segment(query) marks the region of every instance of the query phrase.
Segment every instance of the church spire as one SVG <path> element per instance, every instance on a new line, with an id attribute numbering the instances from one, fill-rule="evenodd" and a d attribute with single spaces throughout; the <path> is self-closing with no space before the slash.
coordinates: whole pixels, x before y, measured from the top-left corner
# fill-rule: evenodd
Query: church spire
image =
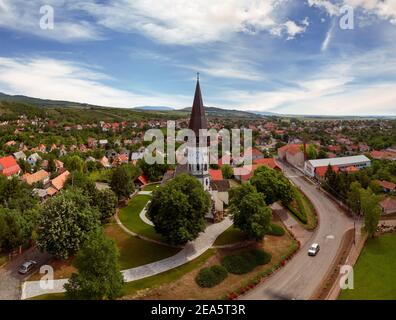
<path id="1" fill-rule="evenodd" d="M 199 73 L 197 73 L 197 80 L 195 94 L 192 109 L 190 121 L 189 128 L 190 129 L 194 131 L 197 137 L 199 136 L 199 130 L 202 129 L 207 129 L 207 122 L 201 92 L 199 78 Z"/>

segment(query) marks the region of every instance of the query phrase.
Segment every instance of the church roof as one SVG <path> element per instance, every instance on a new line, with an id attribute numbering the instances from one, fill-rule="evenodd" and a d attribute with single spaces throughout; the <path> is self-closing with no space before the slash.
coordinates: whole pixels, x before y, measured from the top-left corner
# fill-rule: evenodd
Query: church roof
<path id="1" fill-rule="evenodd" d="M 202 97 L 199 80 L 199 78 L 198 77 L 197 81 L 194 99 L 191 115 L 190 121 L 189 128 L 195 132 L 196 136 L 199 136 L 199 130 L 202 129 L 207 129 L 207 123 Z"/>

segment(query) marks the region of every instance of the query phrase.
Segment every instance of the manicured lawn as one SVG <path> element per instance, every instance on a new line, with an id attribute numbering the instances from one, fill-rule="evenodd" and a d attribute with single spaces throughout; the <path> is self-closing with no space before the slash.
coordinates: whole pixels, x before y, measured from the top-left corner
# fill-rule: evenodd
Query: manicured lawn
<path id="1" fill-rule="evenodd" d="M 199 268 L 211 257 L 216 253 L 213 249 L 210 249 L 199 257 L 192 261 L 179 267 L 157 275 L 143 279 L 127 283 L 124 286 L 124 290 L 123 294 L 126 296 L 130 295 L 134 295 L 138 290 L 148 289 L 160 286 L 166 284 L 171 283 L 177 280 L 186 274 L 194 270 Z M 44 295 L 32 298 L 31 300 L 64 300 L 66 296 L 62 293 L 60 294 L 52 294 Z"/>
<path id="2" fill-rule="evenodd" d="M 203 254 L 194 260 L 188 263 L 176 268 L 160 274 L 150 277 L 125 284 L 124 295 L 132 295 L 141 290 L 160 286 L 166 284 L 171 283 L 177 280 L 186 274 L 194 270 L 199 268 L 211 257 L 215 254 L 215 250 L 209 249 Z"/>
<path id="3" fill-rule="evenodd" d="M 317 224 L 317 218 L 315 210 L 312 203 L 311 202 L 298 188 L 294 188 L 295 190 L 295 203 L 296 207 L 293 208 L 298 211 L 300 215 L 301 215 L 306 218 L 306 223 L 305 223 L 291 211 L 290 211 L 293 217 L 299 222 L 300 222 L 303 227 L 309 230 L 312 230 L 316 228 Z"/>
<path id="4" fill-rule="evenodd" d="M 105 229 L 105 233 L 111 238 L 115 240 L 120 252 L 120 257 L 119 261 L 121 269 L 127 269 L 147 264 L 156 261 L 161 260 L 176 254 L 181 249 L 161 245 L 139 239 L 128 234 L 124 231 L 116 224 L 108 224 Z"/>
<path id="5" fill-rule="evenodd" d="M 119 217 L 124 226 L 125 226 L 130 230 L 140 235 L 142 235 L 152 239 L 165 242 L 165 239 L 159 234 L 155 230 L 153 226 L 149 225 L 142 221 L 139 215 L 147 203 L 152 197 L 148 195 L 138 195 L 133 197 L 127 206 L 120 210 Z"/>
<path id="6" fill-rule="evenodd" d="M 218 246 L 232 244 L 244 241 L 248 239 L 247 235 L 242 231 L 238 229 L 233 226 L 229 228 L 220 235 L 216 240 L 214 244 L 216 246 Z"/>
<path id="7" fill-rule="evenodd" d="M 396 277 L 395 273 L 396 269 L 396 234 L 388 234 L 372 239 L 368 239 L 362 252 L 354 268 L 354 290 L 343 290 L 340 295 L 339 299 L 344 300 L 396 300 Z"/>
<path id="8" fill-rule="evenodd" d="M 143 188 L 144 191 L 153 191 L 158 187 L 160 186 L 160 183 L 158 183 L 154 184 L 148 185 Z"/>

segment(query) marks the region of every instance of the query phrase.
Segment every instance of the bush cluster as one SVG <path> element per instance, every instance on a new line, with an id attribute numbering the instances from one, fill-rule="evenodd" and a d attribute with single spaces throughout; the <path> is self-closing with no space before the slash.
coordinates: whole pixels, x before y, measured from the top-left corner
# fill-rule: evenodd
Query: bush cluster
<path id="1" fill-rule="evenodd" d="M 271 224 L 270 229 L 268 233 L 269 235 L 276 236 L 282 236 L 286 233 L 285 232 L 284 228 L 276 224 L 272 223 Z"/>
<path id="2" fill-rule="evenodd" d="M 253 270 L 256 266 L 267 264 L 271 259 L 271 255 L 262 250 L 258 249 L 251 250 L 245 251 L 227 256 L 222 259 L 221 263 L 227 270 L 229 272 L 233 274 L 244 274 L 249 272 Z"/>
<path id="3" fill-rule="evenodd" d="M 226 269 L 222 266 L 218 265 L 214 265 L 214 266 L 207 268 L 201 269 L 198 274 L 195 280 L 197 284 L 201 287 L 206 288 L 210 288 L 215 286 L 222 282 L 228 275 L 228 273 Z"/>

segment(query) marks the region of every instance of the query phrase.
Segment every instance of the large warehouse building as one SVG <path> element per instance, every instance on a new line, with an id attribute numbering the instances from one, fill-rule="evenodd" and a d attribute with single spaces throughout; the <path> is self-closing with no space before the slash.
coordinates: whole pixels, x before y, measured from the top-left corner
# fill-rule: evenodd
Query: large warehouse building
<path id="1" fill-rule="evenodd" d="M 359 156 L 354 156 L 334 158 L 324 159 L 309 160 L 305 162 L 304 169 L 305 174 L 311 177 L 315 177 L 319 179 L 323 178 L 323 172 L 326 172 L 329 165 L 332 166 L 335 171 L 344 171 L 351 172 L 360 170 L 371 165 L 371 160 L 363 155 L 357 155 Z"/>

